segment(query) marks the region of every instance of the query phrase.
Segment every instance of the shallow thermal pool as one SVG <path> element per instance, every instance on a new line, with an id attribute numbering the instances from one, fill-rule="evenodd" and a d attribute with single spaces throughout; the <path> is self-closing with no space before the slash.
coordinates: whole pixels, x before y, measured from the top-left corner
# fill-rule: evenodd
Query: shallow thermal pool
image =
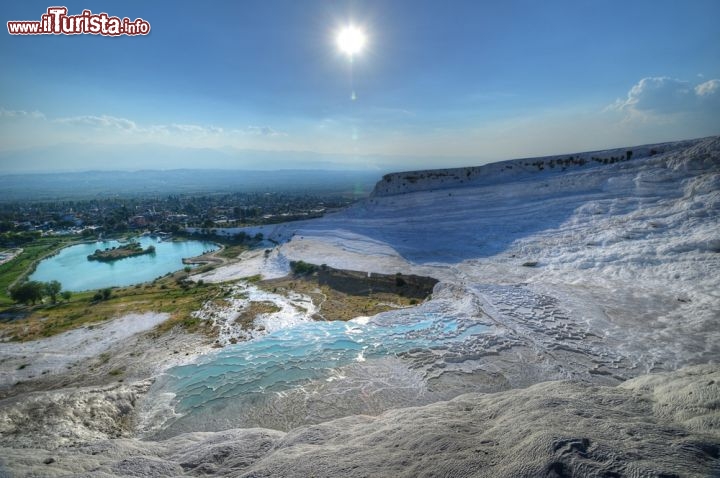
<path id="1" fill-rule="evenodd" d="M 304 393 L 317 388 L 315 384 L 344 379 L 336 370 L 351 364 L 362 367 L 365 362 L 419 348 L 428 349 L 463 342 L 487 331 L 488 327 L 470 318 L 443 313 L 439 311 L 421 312 L 417 309 L 404 309 L 379 315 L 371 319 L 361 318 L 346 322 L 308 322 L 289 328 L 279 330 L 265 336 L 227 347 L 216 353 L 204 357 L 200 362 L 172 368 L 154 384 L 149 395 L 149 400 L 168 400 L 167 407 L 173 411 L 164 414 L 166 422 L 161 427 L 153 426 L 155 430 L 171 426 L 177 432 L 195 430 L 220 429 L 224 427 L 255 425 L 266 422 L 252 412 L 252 408 L 267 408 L 267 398 L 271 397 L 285 414 L 290 405 L 280 405 L 277 397 L 291 396 L 300 389 Z M 297 413 L 307 413 L 301 409 Z"/>

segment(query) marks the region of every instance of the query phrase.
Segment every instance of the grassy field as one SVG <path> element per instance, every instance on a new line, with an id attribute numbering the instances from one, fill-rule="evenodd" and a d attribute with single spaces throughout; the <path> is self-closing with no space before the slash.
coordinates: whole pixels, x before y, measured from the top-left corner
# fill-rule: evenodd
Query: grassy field
<path id="1" fill-rule="evenodd" d="M 23 246 L 23 251 L 19 256 L 4 264 L 0 265 L 0 309 L 6 307 L 13 305 L 13 300 L 9 297 L 8 288 L 25 274 L 30 272 L 37 261 L 56 252 L 62 248 L 78 240 L 79 236 L 64 236 L 62 237 L 45 237 L 35 240 L 31 244 Z"/>
<path id="2" fill-rule="evenodd" d="M 157 327 L 156 333 L 161 334 L 179 325 L 191 332 L 203 332 L 210 325 L 192 316 L 192 312 L 199 309 L 205 301 L 213 298 L 220 293 L 221 286 L 210 284 L 192 284 L 184 287 L 178 280 L 185 274 L 181 272 L 147 284 L 113 289 L 110 298 L 106 300 L 93 300 L 97 291 L 91 291 L 73 294 L 70 301 L 51 305 L 40 305 L 32 307 L 17 307 L 17 314 L 25 317 L 0 322 L 0 335 L 18 341 L 26 341 L 51 336 L 77 327 L 102 321 L 130 313 L 155 312 L 165 312 L 170 314 L 170 319 Z"/>

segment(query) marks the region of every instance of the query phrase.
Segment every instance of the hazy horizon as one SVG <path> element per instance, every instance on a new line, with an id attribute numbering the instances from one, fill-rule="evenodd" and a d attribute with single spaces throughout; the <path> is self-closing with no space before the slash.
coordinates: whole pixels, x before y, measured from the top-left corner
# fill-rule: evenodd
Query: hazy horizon
<path id="1" fill-rule="evenodd" d="M 160 194 L 204 194 L 238 192 L 324 192 L 328 191 L 350 193 L 356 197 L 367 196 L 386 174 L 406 172 L 381 167 L 366 169 L 320 168 L 321 163 L 316 163 L 317 168 L 308 167 L 302 168 L 292 167 L 268 169 L 283 164 L 277 161 L 257 163 L 258 168 L 214 168 L 206 161 L 203 167 L 179 167 L 164 169 L 155 169 L 144 167 L 133 169 L 99 169 L 76 171 L 56 171 L 0 172 L 0 189 L 4 194 L 0 198 L 0 202 L 24 200 L 44 201 L 62 198 L 86 199 L 92 197 L 131 196 L 154 196 Z M 638 145 L 629 145 L 601 150 L 566 152 L 562 154 L 515 158 L 497 162 L 560 158 L 567 155 L 581 155 L 588 157 L 596 153 L 606 158 L 610 154 L 624 156 L 627 149 L 639 149 L 640 154 L 645 154 L 656 146 L 662 152 L 664 144 L 677 145 L 686 142 L 682 140 L 669 142 Z M 460 168 L 484 165 L 468 163 L 460 166 Z M 702 139 L 690 137 L 687 141 L 694 142 Z M 286 165 L 296 165 L 292 161 Z M 332 162 L 323 164 L 332 166 Z"/>
<path id="2" fill-rule="evenodd" d="M 118 163 L 88 163 L 86 158 L 80 157 L 49 168 L 41 162 L 34 168 L 32 154 L 22 151 L 14 152 L 0 158 L 4 160 L 0 176 L 87 173 L 100 172 L 104 173 L 115 172 L 130 173 L 148 171 L 156 172 L 189 171 L 274 172 L 278 171 L 372 173 L 382 174 L 414 170 L 470 167 L 506 161 L 560 156 L 570 154 L 599 152 L 608 150 L 637 147 L 693 140 L 720 135 L 720 133 L 702 137 L 679 138 L 660 142 L 612 145 L 592 150 L 564 151 L 541 154 L 493 159 L 483 161 L 470 157 L 445 158 L 441 166 L 431 162 L 415 161 L 411 158 L 399 156 L 368 155 L 361 157 L 352 157 L 356 161 L 332 162 L 332 158 L 346 158 L 351 155 L 320 154 L 307 151 L 258 151 L 250 150 L 220 151 L 204 148 L 167 148 L 167 154 L 174 154 L 173 163 L 164 167 L 153 167 L 153 162 L 147 163 L 144 157 L 124 156 L 129 153 L 125 147 L 114 148 L 108 151 Z M 390 158 L 404 161 L 396 164 L 418 166 L 411 169 L 400 169 L 382 165 L 395 163 L 381 161 Z M 150 154 L 157 151 L 157 145 L 137 145 L 137 152 L 147 153 L 150 148 Z M 12 168 L 13 159 L 17 159 L 18 167 Z M 208 155 L 214 156 L 215 162 L 208 160 Z M 230 161 L 235 153 L 234 159 L 240 159 L 245 161 Z M 48 148 L 48 151 L 57 151 L 57 148 Z M 58 145 L 72 147 L 78 145 Z M 425 169 L 422 164 L 430 164 Z M 107 159 L 108 153 L 102 154 Z"/>

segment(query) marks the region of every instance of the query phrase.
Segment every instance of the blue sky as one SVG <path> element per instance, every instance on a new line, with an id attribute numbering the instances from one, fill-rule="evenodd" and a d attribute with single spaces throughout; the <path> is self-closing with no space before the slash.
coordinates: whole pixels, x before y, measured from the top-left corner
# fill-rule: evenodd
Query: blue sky
<path id="1" fill-rule="evenodd" d="M 85 9 L 149 21 L 153 31 L 147 36 L 111 38 L 92 35 L 12 36 L 5 31 L 0 38 L 0 171 L 119 168 L 118 157 L 126 168 L 220 167 L 269 169 L 318 165 L 348 168 L 409 169 L 466 165 L 517 157 L 571 152 L 720 134 L 720 2 L 715 0 L 659 1 L 385 1 L 215 1 L 209 2 L 90 1 L 61 3 L 74 15 Z M 350 62 L 334 43 L 339 27 L 351 23 L 365 29 L 368 46 Z M 2 2 L 2 20 L 38 20 L 52 3 Z"/>

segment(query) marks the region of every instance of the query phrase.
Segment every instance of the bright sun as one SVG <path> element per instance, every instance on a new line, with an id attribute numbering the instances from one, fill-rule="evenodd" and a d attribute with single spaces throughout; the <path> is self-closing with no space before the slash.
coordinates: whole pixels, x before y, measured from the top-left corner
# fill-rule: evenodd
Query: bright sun
<path id="1" fill-rule="evenodd" d="M 352 56 L 360 52 L 366 44 L 366 36 L 362 30 L 353 26 L 348 26 L 339 31 L 337 38 L 337 44 L 340 50 L 350 56 Z"/>

